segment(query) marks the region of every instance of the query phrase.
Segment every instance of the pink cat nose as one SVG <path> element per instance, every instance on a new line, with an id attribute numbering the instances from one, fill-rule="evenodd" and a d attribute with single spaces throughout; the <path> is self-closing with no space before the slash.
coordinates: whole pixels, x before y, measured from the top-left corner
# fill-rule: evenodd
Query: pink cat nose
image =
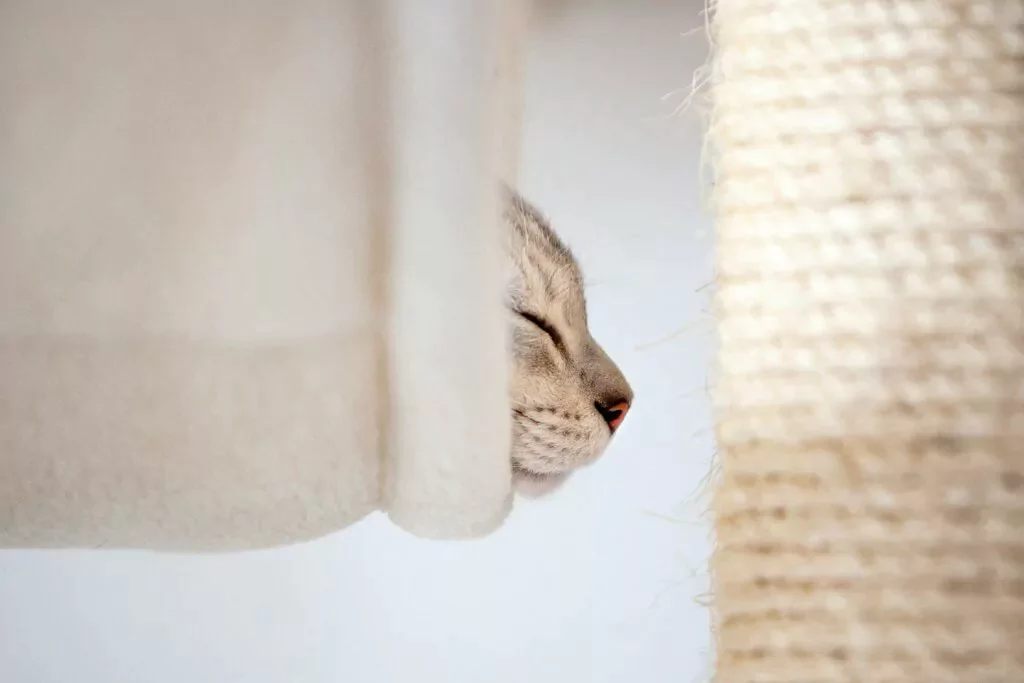
<path id="1" fill-rule="evenodd" d="M 595 407 L 602 416 L 608 425 L 610 430 L 614 433 L 621 424 L 630 408 L 630 404 L 625 401 L 619 401 L 610 406 L 605 406 L 598 402 L 595 402 Z"/>

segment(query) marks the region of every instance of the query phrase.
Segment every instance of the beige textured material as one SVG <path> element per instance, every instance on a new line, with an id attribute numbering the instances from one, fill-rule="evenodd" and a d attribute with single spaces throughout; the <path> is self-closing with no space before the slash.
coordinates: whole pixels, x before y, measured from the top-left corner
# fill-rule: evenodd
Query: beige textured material
<path id="1" fill-rule="evenodd" d="M 722 0 L 715 9 L 716 79 L 711 135 L 715 148 L 720 352 L 715 397 L 722 473 L 715 494 L 717 548 L 713 560 L 718 682 L 1013 683 L 1024 681 L 1024 0 Z"/>
<path id="2" fill-rule="evenodd" d="M 139 2 L 135 0 L 11 0 L 0 3 L 0 546 L 134 547 L 206 551 L 269 546 L 320 537 L 382 507 L 404 528 L 428 537 L 465 537 L 485 533 L 500 523 L 511 504 L 500 207 L 494 181 L 504 166 L 495 81 L 504 1 L 447 0 L 431 5 L 434 22 L 426 38 L 408 30 L 424 12 L 411 0 L 370 3 L 353 0 Z"/>

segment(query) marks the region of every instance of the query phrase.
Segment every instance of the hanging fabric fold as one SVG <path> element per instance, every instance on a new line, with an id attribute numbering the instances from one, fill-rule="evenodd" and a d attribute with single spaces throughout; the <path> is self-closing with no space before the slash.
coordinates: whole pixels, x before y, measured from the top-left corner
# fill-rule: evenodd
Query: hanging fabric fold
<path id="1" fill-rule="evenodd" d="M 272 546 L 323 536 L 383 507 L 401 527 L 428 537 L 470 537 L 496 528 L 510 505 L 499 214 L 494 184 L 500 172 L 498 107 L 505 80 L 493 82 L 504 2 L 441 2 L 429 13 L 410 2 L 366 3 L 347 1 L 141 3 L 13 0 L 0 7 L 0 547 L 120 547 L 212 551 Z"/>

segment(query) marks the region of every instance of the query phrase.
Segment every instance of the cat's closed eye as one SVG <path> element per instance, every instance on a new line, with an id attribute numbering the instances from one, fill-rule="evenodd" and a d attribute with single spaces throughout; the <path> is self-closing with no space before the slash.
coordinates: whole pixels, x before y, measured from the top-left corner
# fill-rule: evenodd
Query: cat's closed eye
<path id="1" fill-rule="evenodd" d="M 527 311 L 519 310 L 515 310 L 516 314 L 537 328 L 551 338 L 556 347 L 563 348 L 563 341 L 561 336 L 555 326 L 541 316 Z"/>

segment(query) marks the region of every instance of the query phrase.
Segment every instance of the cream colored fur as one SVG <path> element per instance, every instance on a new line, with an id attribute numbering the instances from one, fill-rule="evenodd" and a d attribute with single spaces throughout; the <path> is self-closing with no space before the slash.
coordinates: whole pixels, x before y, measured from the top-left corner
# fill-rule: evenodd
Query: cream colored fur
<path id="1" fill-rule="evenodd" d="M 620 370 L 589 333 L 582 272 L 572 254 L 552 230 L 543 216 L 520 196 L 510 191 L 506 198 L 506 223 L 509 228 L 507 250 L 511 274 L 507 299 L 513 372 L 510 384 L 513 425 L 512 460 L 516 489 L 525 495 L 540 495 L 558 488 L 573 471 L 592 462 L 606 449 L 612 433 L 597 407 L 633 402 L 633 391 Z"/>

